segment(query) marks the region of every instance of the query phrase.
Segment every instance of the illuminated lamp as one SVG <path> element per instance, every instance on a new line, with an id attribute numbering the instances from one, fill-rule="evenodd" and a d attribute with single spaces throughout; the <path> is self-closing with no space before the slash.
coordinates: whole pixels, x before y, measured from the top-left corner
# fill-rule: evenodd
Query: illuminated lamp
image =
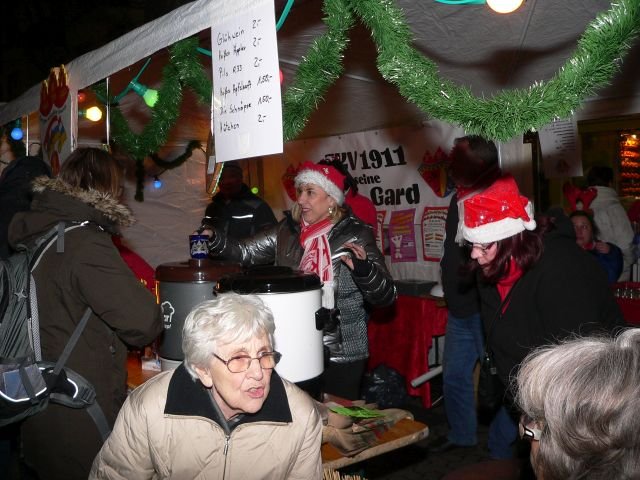
<path id="1" fill-rule="evenodd" d="M 84 117 L 91 121 L 96 122 L 102 119 L 102 111 L 98 106 L 94 106 L 84 110 L 79 110 L 78 113 L 80 117 Z"/>
<path id="2" fill-rule="evenodd" d="M 158 100 L 158 91 L 154 89 L 151 89 L 146 86 L 141 84 L 133 79 L 129 84 L 129 87 L 136 93 L 141 96 L 147 105 L 152 108 L 154 107 Z"/>
<path id="3" fill-rule="evenodd" d="M 252 194 L 257 195 L 259 192 L 259 188 L 254 186 L 250 189 L 251 193 L 254 193 Z"/>
<path id="4" fill-rule="evenodd" d="M 487 5 L 493 10 L 498 13 L 504 14 L 513 12 L 520 7 L 524 0 L 486 0 Z"/>
<path id="5" fill-rule="evenodd" d="M 163 184 L 159 177 L 155 175 L 153 185 L 155 189 L 159 189 L 161 188 Z"/>
<path id="6" fill-rule="evenodd" d="M 21 120 L 19 119 L 15 121 L 15 125 L 13 129 L 11 130 L 10 135 L 13 140 L 17 141 L 22 140 L 23 136 L 23 132 L 21 126 Z"/>

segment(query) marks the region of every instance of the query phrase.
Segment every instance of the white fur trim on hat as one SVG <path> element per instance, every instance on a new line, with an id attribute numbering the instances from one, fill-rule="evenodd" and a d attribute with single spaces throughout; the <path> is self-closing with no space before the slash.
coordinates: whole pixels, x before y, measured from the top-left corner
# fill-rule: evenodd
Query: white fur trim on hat
<path id="1" fill-rule="evenodd" d="M 530 219 L 528 222 L 520 218 L 506 218 L 490 223 L 473 228 L 462 225 L 462 233 L 465 240 L 472 243 L 485 244 L 495 242 L 515 235 L 525 230 L 534 230 L 536 227 L 536 223 L 533 217 L 533 205 L 529 201 L 525 208 L 526 212 Z"/>
<path id="2" fill-rule="evenodd" d="M 300 185 L 307 184 L 315 184 L 321 187 L 329 195 L 335 199 L 338 205 L 342 206 L 344 201 L 344 194 L 341 188 L 319 172 L 311 170 L 303 170 L 295 177 L 295 186 L 297 189 Z"/>

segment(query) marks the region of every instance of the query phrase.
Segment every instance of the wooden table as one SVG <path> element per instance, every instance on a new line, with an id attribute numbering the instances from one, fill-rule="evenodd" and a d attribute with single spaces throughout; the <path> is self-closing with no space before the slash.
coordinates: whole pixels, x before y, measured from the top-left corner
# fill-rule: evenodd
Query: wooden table
<path id="1" fill-rule="evenodd" d="M 429 429 L 427 425 L 417 421 L 408 419 L 401 419 L 394 426 L 382 434 L 377 444 L 351 457 L 346 457 L 340 454 L 338 450 L 332 445 L 328 443 L 323 443 L 321 451 L 322 455 L 323 467 L 336 470 L 403 447 L 419 441 L 427 437 L 429 433 Z"/>
<path id="2" fill-rule="evenodd" d="M 132 390 L 160 372 L 151 370 L 143 370 L 141 366 L 141 356 L 139 352 L 129 352 L 127 360 L 127 387 Z"/>

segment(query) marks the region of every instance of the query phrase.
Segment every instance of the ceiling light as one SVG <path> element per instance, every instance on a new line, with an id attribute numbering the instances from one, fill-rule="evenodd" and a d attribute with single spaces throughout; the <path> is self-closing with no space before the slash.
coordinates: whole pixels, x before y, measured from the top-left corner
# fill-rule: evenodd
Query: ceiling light
<path id="1" fill-rule="evenodd" d="M 498 13 L 510 13 L 518 9 L 523 2 L 523 0 L 486 0 L 487 5 L 493 10 Z"/>

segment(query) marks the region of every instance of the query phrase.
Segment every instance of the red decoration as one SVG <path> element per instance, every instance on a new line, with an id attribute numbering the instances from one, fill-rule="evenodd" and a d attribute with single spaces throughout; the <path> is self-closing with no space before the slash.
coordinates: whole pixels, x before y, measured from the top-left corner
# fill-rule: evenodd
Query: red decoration
<path id="1" fill-rule="evenodd" d="M 418 170 L 423 179 L 438 197 L 444 197 L 451 193 L 453 186 L 448 177 L 447 171 L 447 167 L 450 161 L 449 156 L 439 146 L 433 156 L 428 149 L 424 154 L 422 162 Z"/>
<path id="2" fill-rule="evenodd" d="M 591 213 L 590 205 L 597 195 L 597 189 L 593 187 L 582 189 L 568 182 L 563 185 L 563 194 L 569 205 L 569 211 L 572 212 L 578 210 L 583 210 Z M 578 208 L 578 202 L 581 202 L 581 208 Z"/>
<path id="3" fill-rule="evenodd" d="M 289 197 L 292 201 L 296 200 L 295 178 L 298 172 L 299 167 L 294 167 L 291 165 L 289 165 L 286 170 L 282 177 L 282 182 L 283 186 Z"/>
<path id="4" fill-rule="evenodd" d="M 69 89 L 67 83 L 67 74 L 64 65 L 59 66 L 61 67 L 51 69 L 48 79 L 43 81 L 40 92 L 40 112 L 43 117 L 47 117 L 51 112 L 54 106 L 60 108 L 64 106 L 69 95 Z"/>

